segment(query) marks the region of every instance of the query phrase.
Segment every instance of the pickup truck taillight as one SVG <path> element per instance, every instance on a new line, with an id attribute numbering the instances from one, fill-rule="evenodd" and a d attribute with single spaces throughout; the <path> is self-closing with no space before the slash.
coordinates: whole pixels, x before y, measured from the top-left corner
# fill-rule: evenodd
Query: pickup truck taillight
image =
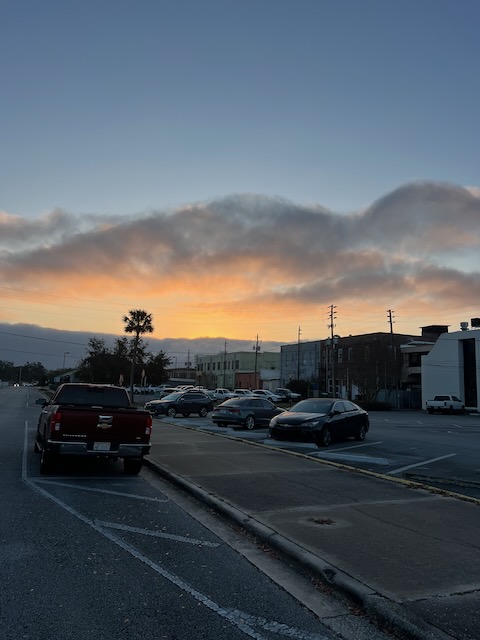
<path id="1" fill-rule="evenodd" d="M 151 415 L 150 414 L 147 418 L 146 423 L 145 435 L 151 435 L 152 430 L 153 420 Z"/>
<path id="2" fill-rule="evenodd" d="M 56 431 L 60 431 L 62 414 L 60 411 L 56 411 L 52 416 L 50 424 L 50 431 L 52 432 Z"/>

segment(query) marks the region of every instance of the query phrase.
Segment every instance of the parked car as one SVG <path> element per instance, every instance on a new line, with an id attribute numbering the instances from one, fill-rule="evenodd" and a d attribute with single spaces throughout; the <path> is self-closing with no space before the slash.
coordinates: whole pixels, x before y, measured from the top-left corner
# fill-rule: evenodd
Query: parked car
<path id="1" fill-rule="evenodd" d="M 243 427 L 250 430 L 258 426 L 268 426 L 272 418 L 283 411 L 268 400 L 260 397 L 251 396 L 249 397 L 238 397 L 229 399 L 214 407 L 212 414 L 212 421 L 219 426 L 226 426 L 230 424 L 239 427 Z"/>
<path id="2" fill-rule="evenodd" d="M 275 389 L 274 394 L 281 398 L 284 401 L 289 402 L 287 401 L 299 400 L 302 398 L 301 394 L 294 392 L 287 388 L 279 388 Z"/>
<path id="3" fill-rule="evenodd" d="M 297 403 L 288 410 L 273 418 L 270 423 L 269 430 L 270 437 L 277 440 L 300 442 L 313 442 L 320 447 L 326 447 L 331 443 L 332 439 L 349 437 L 353 436 L 356 440 L 363 441 L 369 428 L 369 417 L 367 412 L 351 401 L 332 398 L 311 398 Z"/>
<path id="4" fill-rule="evenodd" d="M 144 386 L 134 385 L 133 390 L 133 391 L 136 396 L 137 394 L 142 395 L 152 394 L 155 392 L 153 387 L 149 386 Z"/>
<path id="5" fill-rule="evenodd" d="M 234 396 L 234 395 L 229 389 L 223 388 L 218 388 L 214 390 L 213 395 L 213 399 L 218 401 L 219 400 L 221 401 L 235 397 Z"/>
<path id="6" fill-rule="evenodd" d="M 272 403 L 281 402 L 282 398 L 271 391 L 266 389 L 257 389 L 252 392 L 254 396 L 258 396 L 263 397 L 269 399 Z"/>
<path id="7" fill-rule="evenodd" d="M 159 391 L 158 394 L 158 398 L 156 399 L 161 399 L 172 393 L 177 392 L 179 391 L 175 388 L 171 387 L 165 387 Z"/>
<path id="8" fill-rule="evenodd" d="M 253 394 L 252 390 L 241 388 L 237 389 L 234 389 L 233 394 L 237 397 L 251 397 Z"/>
<path id="9" fill-rule="evenodd" d="M 171 393 L 163 398 L 145 403 L 144 408 L 152 413 L 156 416 L 161 415 L 166 415 L 171 418 L 175 417 L 179 413 L 186 417 L 193 413 L 205 417 L 213 408 L 212 400 L 208 396 L 201 392 L 197 391 L 188 390 L 186 391 L 176 391 Z"/>

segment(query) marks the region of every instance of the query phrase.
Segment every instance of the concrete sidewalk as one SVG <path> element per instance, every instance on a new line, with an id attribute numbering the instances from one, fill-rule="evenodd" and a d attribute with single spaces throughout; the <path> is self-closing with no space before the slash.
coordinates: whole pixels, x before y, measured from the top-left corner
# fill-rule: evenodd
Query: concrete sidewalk
<path id="1" fill-rule="evenodd" d="M 289 555 L 316 573 L 330 585 L 348 593 L 370 616 L 401 630 L 410 638 L 425 640 L 480 640 L 480 504 L 472 500 L 462 500 L 449 495 L 422 489 L 417 485 L 371 473 L 352 470 L 342 465 L 327 463 L 299 454 L 168 423 L 163 420 L 156 422 L 150 455 L 145 463 L 243 526 L 263 541 Z"/>

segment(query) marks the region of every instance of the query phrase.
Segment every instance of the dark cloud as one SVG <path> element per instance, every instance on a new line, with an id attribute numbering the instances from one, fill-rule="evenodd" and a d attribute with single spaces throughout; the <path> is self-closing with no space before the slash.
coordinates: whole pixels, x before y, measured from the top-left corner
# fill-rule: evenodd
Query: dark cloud
<path id="1" fill-rule="evenodd" d="M 28 287 L 35 283 L 36 290 L 60 291 L 67 286 L 76 291 L 105 290 L 114 296 L 129 291 L 156 295 L 161 302 L 181 294 L 183 306 L 192 306 L 192 315 L 219 307 L 266 313 L 265 304 L 281 303 L 286 311 L 288 304 L 311 306 L 337 301 L 379 304 L 394 296 L 399 301 L 431 300 L 438 295 L 444 296 L 446 304 L 471 304 L 471 296 L 479 290 L 480 199 L 463 187 L 434 183 L 414 183 L 402 187 L 380 199 L 365 211 L 342 215 L 317 206 L 298 205 L 283 199 L 249 194 L 232 195 L 215 201 L 191 204 L 175 211 L 155 211 L 127 218 L 94 216 L 73 216 L 61 210 L 35 221 L 3 214 L 0 218 L 0 286 Z"/>
<path id="2" fill-rule="evenodd" d="M 42 327 L 30 324 L 12 324 L 0 323 L 0 360 L 12 362 L 18 367 L 28 362 L 41 362 L 48 369 L 58 369 L 63 366 L 64 358 L 66 366 L 73 367 L 87 355 L 88 342 L 92 338 L 103 339 L 107 348 L 112 348 L 119 336 L 111 334 L 60 330 Z M 183 367 L 189 358 L 193 364 L 195 355 L 206 355 L 223 353 L 225 348 L 225 337 L 202 337 L 194 339 L 181 338 L 177 339 L 167 338 L 160 340 L 149 337 L 144 341 L 148 343 L 148 351 L 154 353 L 162 351 L 167 354 L 173 364 Z M 227 343 L 228 351 L 252 351 L 253 340 L 228 339 Z M 281 342 L 266 341 L 261 343 L 262 351 L 279 351 Z"/>

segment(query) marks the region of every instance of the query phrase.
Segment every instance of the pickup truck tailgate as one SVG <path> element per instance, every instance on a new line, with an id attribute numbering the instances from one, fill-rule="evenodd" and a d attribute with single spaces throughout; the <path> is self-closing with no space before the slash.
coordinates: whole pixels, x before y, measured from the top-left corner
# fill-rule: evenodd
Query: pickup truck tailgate
<path id="1" fill-rule="evenodd" d="M 51 435 L 57 440 L 73 440 L 77 442 L 93 441 L 97 442 L 126 443 L 149 443 L 151 427 L 149 416 L 142 412 L 138 413 L 134 410 L 117 408 L 73 407 L 59 405 L 52 416 Z"/>

